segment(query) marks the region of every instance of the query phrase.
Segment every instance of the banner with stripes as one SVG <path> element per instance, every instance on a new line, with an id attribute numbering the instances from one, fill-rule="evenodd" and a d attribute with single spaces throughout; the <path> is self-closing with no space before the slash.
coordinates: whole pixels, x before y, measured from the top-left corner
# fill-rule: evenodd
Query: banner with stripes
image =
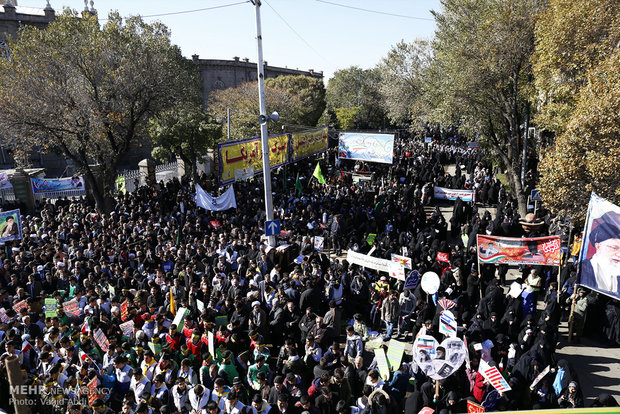
<path id="1" fill-rule="evenodd" d="M 448 310 L 444 310 L 440 315 L 440 322 L 439 331 L 445 335 L 451 337 L 456 337 L 457 333 L 457 322 L 452 312 Z"/>
<path id="2" fill-rule="evenodd" d="M 496 366 L 490 366 L 484 361 L 482 360 L 480 361 L 479 370 L 481 373 L 498 392 L 503 393 L 512 389 L 499 371 Z"/>

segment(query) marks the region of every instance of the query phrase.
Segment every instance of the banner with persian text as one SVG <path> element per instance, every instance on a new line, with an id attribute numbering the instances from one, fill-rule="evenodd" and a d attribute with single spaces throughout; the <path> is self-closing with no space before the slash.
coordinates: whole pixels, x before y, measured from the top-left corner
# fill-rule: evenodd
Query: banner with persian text
<path id="1" fill-rule="evenodd" d="M 263 155 L 261 141 L 260 137 L 231 142 L 223 142 L 218 144 L 219 180 L 219 185 L 222 186 L 235 181 L 235 171 L 250 171 L 253 166 L 253 174 L 256 175 L 262 173 L 263 165 Z M 268 138 L 269 163 L 272 170 L 288 162 L 289 158 L 288 150 L 289 138 L 288 134 L 273 136 Z"/>
<path id="2" fill-rule="evenodd" d="M 514 238 L 477 235 L 477 244 L 478 260 L 482 263 L 504 264 L 515 265 L 526 264 L 556 266 L 560 266 L 561 252 L 561 245 L 559 236 L 555 236 L 532 238 Z"/>
<path id="3" fill-rule="evenodd" d="M 291 134 L 291 161 L 297 161 L 303 158 L 326 151 L 328 148 L 328 126 L 305 131 L 296 132 Z"/>
<path id="4" fill-rule="evenodd" d="M 452 189 L 434 186 L 434 199 L 455 200 L 460 197 L 462 201 L 470 202 L 475 200 L 475 191 L 471 190 Z"/>

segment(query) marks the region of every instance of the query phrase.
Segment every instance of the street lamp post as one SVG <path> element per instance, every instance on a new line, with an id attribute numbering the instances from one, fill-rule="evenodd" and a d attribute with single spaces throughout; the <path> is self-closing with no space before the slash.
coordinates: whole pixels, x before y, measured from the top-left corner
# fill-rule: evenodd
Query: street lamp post
<path id="1" fill-rule="evenodd" d="M 267 122 L 270 117 L 267 115 L 265 99 L 264 70 L 262 43 L 262 34 L 260 12 L 260 8 L 261 4 L 260 0 L 251 0 L 255 7 L 258 57 L 257 67 L 258 75 L 258 85 L 260 113 L 259 121 L 261 126 L 261 137 L 263 161 L 263 172 L 265 199 L 266 221 L 273 221 L 274 217 L 271 186 L 271 179 L 269 157 Z M 275 236 L 268 236 L 268 245 L 275 248 Z"/>

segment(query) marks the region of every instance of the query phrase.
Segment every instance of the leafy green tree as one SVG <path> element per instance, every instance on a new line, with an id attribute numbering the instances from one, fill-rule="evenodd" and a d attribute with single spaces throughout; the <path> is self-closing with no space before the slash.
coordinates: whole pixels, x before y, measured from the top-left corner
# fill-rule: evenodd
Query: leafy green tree
<path id="1" fill-rule="evenodd" d="M 358 121 L 358 117 L 360 112 L 361 107 L 353 107 L 349 108 L 334 108 L 339 129 L 354 129 Z"/>
<path id="2" fill-rule="evenodd" d="M 123 19 L 116 13 L 110 14 L 106 23 L 101 26 L 95 16 L 86 15 L 81 17 L 74 11 L 66 11 L 43 31 L 29 26 L 23 27 L 18 38 L 10 40 L 11 60 L 0 59 L 0 125 L 18 138 L 14 145 L 24 151 L 40 146 L 70 158 L 84 176 L 98 208 L 105 211 L 111 208 L 118 163 L 128 151 L 147 136 L 146 127 L 150 117 L 184 100 L 200 98 L 200 79 L 196 68 L 182 56 L 179 48 L 170 44 L 170 32 L 160 23 L 148 24 L 138 17 Z M 100 178 L 92 164 L 100 164 Z"/>
<path id="3" fill-rule="evenodd" d="M 524 121 L 527 108 L 527 99 L 532 93 L 531 68 L 530 59 L 534 49 L 534 18 L 541 9 L 543 0 L 441 0 L 442 12 L 434 12 L 437 24 L 436 37 L 433 43 L 434 58 L 429 73 L 426 92 L 436 120 L 446 123 L 458 122 L 464 131 L 480 131 L 494 153 L 502 162 L 511 191 L 518 201 L 519 212 L 523 217 L 527 210 L 527 193 L 520 180 L 522 134 L 520 127 Z"/>
<path id="4" fill-rule="evenodd" d="M 154 158 L 164 161 L 168 159 L 172 153 L 180 157 L 184 162 L 186 167 L 190 169 L 192 178 L 197 182 L 197 163 L 202 162 L 209 149 L 213 149 L 215 145 L 222 137 L 222 125 L 202 109 L 200 105 L 192 104 L 183 104 L 152 118 L 149 123 L 149 134 L 157 145 L 152 152 Z"/>
<path id="5" fill-rule="evenodd" d="M 620 205 L 620 183 L 617 176 L 620 166 L 620 48 L 616 48 L 611 54 L 586 73 L 586 85 L 580 89 L 575 107 L 571 111 L 571 115 L 565 131 L 558 136 L 554 146 L 543 157 L 540 168 L 541 172 L 540 188 L 546 205 L 556 212 L 569 215 L 577 222 L 583 222 L 585 216 L 591 191 Z"/>
<path id="6" fill-rule="evenodd" d="M 252 82 L 242 83 L 237 87 L 211 92 L 208 104 L 208 111 L 221 120 L 226 119 L 227 108 L 231 109 L 231 139 L 235 140 L 253 137 L 260 135 L 260 125 L 258 121 L 259 112 L 258 91 L 256 83 Z M 302 113 L 302 103 L 299 96 L 288 92 L 285 88 L 265 85 L 265 94 L 267 113 L 278 112 L 280 117 L 279 121 L 275 123 L 270 122 L 268 127 L 270 135 L 281 133 L 283 124 L 300 124 L 299 114 Z"/>
<path id="7" fill-rule="evenodd" d="M 385 118 L 381 94 L 378 87 L 381 77 L 379 70 L 375 68 L 364 70 L 356 66 L 352 66 L 335 72 L 333 77 L 329 79 L 326 94 L 327 106 L 333 110 L 337 110 L 337 108 L 349 108 L 358 107 L 360 108 L 358 116 L 360 129 L 377 129 L 383 126 Z"/>
<path id="8" fill-rule="evenodd" d="M 532 61 L 536 90 L 536 97 L 540 100 L 539 104 L 540 110 L 536 117 L 537 125 L 552 131 L 556 134 L 561 134 L 566 128 L 580 96 L 580 89 L 587 85 L 588 72 L 596 67 L 605 59 L 610 56 L 620 43 L 620 3 L 616 0 L 549 0 L 547 7 L 538 17 L 535 30 L 536 46 Z"/>
<path id="9" fill-rule="evenodd" d="M 430 42 L 425 40 L 416 40 L 410 44 L 402 41 L 392 47 L 387 56 L 383 58 L 378 67 L 381 77 L 379 88 L 388 117 L 395 124 L 399 124 L 419 118 L 428 113 L 425 108 L 425 101 L 422 96 L 425 72 L 431 64 L 432 58 L 432 50 Z"/>
<path id="10" fill-rule="evenodd" d="M 286 76 L 279 76 L 275 78 L 270 78 L 265 80 L 266 87 L 282 88 L 292 95 L 297 96 L 301 104 L 299 108 L 299 112 L 296 116 L 297 121 L 301 127 L 315 127 L 326 106 L 325 97 L 325 87 L 322 79 L 306 76 L 298 76 L 288 75 Z"/>

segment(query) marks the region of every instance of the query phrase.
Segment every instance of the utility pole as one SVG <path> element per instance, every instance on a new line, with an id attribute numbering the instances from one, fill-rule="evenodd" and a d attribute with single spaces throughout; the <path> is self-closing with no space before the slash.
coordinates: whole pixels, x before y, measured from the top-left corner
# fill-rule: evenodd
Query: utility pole
<path id="1" fill-rule="evenodd" d="M 231 137 L 230 124 L 231 126 L 230 119 L 230 108 L 227 108 L 227 140 L 230 141 Z"/>
<path id="2" fill-rule="evenodd" d="M 262 34 L 260 12 L 261 0 L 251 0 L 255 7 L 258 57 L 257 65 L 258 77 L 259 104 L 260 108 L 261 138 L 263 161 L 263 172 L 265 199 L 266 221 L 273 221 L 274 215 L 272 198 L 271 181 L 269 158 L 268 137 L 267 124 L 269 117 L 267 113 L 265 100 L 264 69 L 262 43 Z M 268 236 L 268 245 L 275 248 L 275 236 Z"/>

